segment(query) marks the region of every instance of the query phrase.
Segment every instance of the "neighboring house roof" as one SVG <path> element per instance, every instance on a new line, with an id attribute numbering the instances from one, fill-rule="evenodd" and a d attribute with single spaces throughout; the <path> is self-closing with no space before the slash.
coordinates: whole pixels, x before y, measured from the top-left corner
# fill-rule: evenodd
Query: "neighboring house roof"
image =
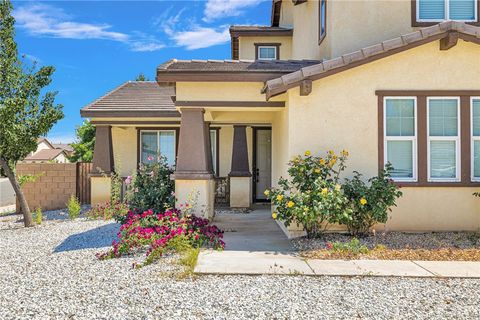
<path id="1" fill-rule="evenodd" d="M 255 61 L 251 60 L 179 60 L 173 59 L 161 65 L 157 69 L 157 81 L 167 81 L 171 82 L 180 81 L 254 81 L 263 82 L 298 70 L 304 67 L 317 64 L 321 61 L 315 60 L 259 60 Z"/>
<path id="2" fill-rule="evenodd" d="M 480 28 L 461 22 L 448 21 L 429 27 L 423 28 L 417 31 L 361 49 L 327 61 L 314 65 L 305 67 L 286 75 L 273 79 L 267 81 L 263 91 L 268 98 L 285 92 L 289 89 L 300 85 L 305 81 L 317 80 L 391 55 L 437 40 L 441 40 L 440 49 L 446 50 L 456 45 L 458 38 L 480 44 Z"/>
<path id="3" fill-rule="evenodd" d="M 172 98 L 175 94 L 175 90 L 173 86 L 161 86 L 157 83 L 152 81 L 130 81 L 121 85 L 110 92 L 81 109 L 80 113 L 82 117 L 150 117 L 154 116 L 169 117 L 179 117 L 180 115 L 176 110 Z"/>
<path id="4" fill-rule="evenodd" d="M 48 161 L 53 160 L 59 155 L 63 153 L 66 157 L 65 151 L 61 149 L 44 149 L 32 155 L 27 156 L 24 160 L 27 161 Z"/>
<path id="5" fill-rule="evenodd" d="M 53 144 L 53 147 L 56 149 L 61 149 L 67 152 L 72 152 L 74 151 L 72 146 L 69 144 L 64 144 L 58 143 L 60 144 Z"/>
<path id="6" fill-rule="evenodd" d="M 46 138 L 45 137 L 41 137 L 37 139 L 37 144 L 38 146 L 41 142 L 45 142 L 50 148 L 55 149 L 55 148 L 51 142 Z"/>

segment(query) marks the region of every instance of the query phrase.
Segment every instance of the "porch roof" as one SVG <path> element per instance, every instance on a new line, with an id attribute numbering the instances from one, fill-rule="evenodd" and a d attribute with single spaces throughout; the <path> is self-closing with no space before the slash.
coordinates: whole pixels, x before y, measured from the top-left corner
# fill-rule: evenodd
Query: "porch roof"
<path id="1" fill-rule="evenodd" d="M 314 60 L 181 60 L 173 59 L 157 67 L 157 81 L 162 82 L 169 82 L 184 81 L 188 82 L 197 81 L 236 81 L 263 82 L 301 69 L 302 68 L 320 63 L 322 61 Z"/>
<path id="2" fill-rule="evenodd" d="M 175 90 L 173 86 L 165 85 L 161 85 L 152 81 L 128 81 L 110 92 L 81 109 L 80 113 L 82 117 L 179 117 L 180 115 L 176 109 L 172 99 L 175 95 Z"/>
<path id="3" fill-rule="evenodd" d="M 273 96 L 286 92 L 288 89 L 299 86 L 306 81 L 317 80 L 385 57 L 437 40 L 442 40 L 440 47 L 441 50 L 447 50 L 456 45 L 458 39 L 480 44 L 480 28 L 466 23 L 453 21 L 447 21 L 429 27 L 423 28 L 411 33 L 405 34 L 400 36 L 344 55 L 333 59 L 327 60 L 317 64 L 304 67 L 287 75 L 284 75 L 277 78 L 268 80 L 263 90 L 268 99 Z"/>

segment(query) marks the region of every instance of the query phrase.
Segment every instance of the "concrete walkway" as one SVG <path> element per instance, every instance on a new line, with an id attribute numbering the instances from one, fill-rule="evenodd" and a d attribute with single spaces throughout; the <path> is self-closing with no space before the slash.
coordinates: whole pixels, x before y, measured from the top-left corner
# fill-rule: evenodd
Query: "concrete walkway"
<path id="1" fill-rule="evenodd" d="M 480 262 L 446 261 L 416 261 L 394 260 L 330 260 L 306 259 L 299 257 L 292 253 L 288 254 L 275 252 L 213 251 L 209 250 L 200 252 L 194 273 L 203 274 L 243 274 L 248 275 L 271 274 L 280 274 L 320 276 L 362 276 L 427 277 L 474 278 L 480 278 Z"/>
<path id="2" fill-rule="evenodd" d="M 248 251 L 252 252 L 257 251 L 291 252 L 293 249 L 288 239 L 278 225 L 271 217 L 271 213 L 268 205 L 248 213 L 220 213 L 215 216 L 213 223 L 221 229 L 225 231 L 224 236 L 224 240 L 226 243 L 226 251 Z"/>

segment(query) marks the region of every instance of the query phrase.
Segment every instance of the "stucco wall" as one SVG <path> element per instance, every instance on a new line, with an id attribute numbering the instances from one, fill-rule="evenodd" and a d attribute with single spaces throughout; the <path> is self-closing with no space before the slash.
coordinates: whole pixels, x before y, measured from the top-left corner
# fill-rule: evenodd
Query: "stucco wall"
<path id="1" fill-rule="evenodd" d="M 377 174 L 378 135 L 377 128 L 377 97 L 374 90 L 480 90 L 480 46 L 459 40 L 458 45 L 447 51 L 440 51 L 438 41 L 313 82 L 313 92 L 308 96 L 300 97 L 298 88 L 289 90 L 288 97 L 290 108 L 289 147 L 291 154 L 302 153 L 308 149 L 315 153 L 322 153 L 330 149 L 339 151 L 345 148 L 350 152 L 347 175 L 351 175 L 352 170 L 358 170 L 368 177 Z M 471 195 L 473 190 L 469 188 L 405 188 L 405 195 L 393 212 L 392 217 L 386 227 L 391 229 L 414 230 L 478 229 L 480 225 L 480 206 Z"/>
<path id="2" fill-rule="evenodd" d="M 294 27 L 292 43 L 292 59 L 320 59 L 323 55 L 319 49 L 318 40 L 318 1 L 307 1 L 307 2 L 293 7 L 293 15 Z"/>
<path id="3" fill-rule="evenodd" d="M 255 60 L 256 55 L 255 48 L 256 50 L 255 43 L 279 43 L 281 44 L 279 48 L 280 52 L 280 60 L 288 60 L 292 58 L 292 36 L 271 37 L 273 36 L 255 37 L 239 37 L 239 58 L 245 60 Z"/>
<path id="4" fill-rule="evenodd" d="M 114 158 L 114 163 L 116 170 L 120 170 L 120 174 L 123 176 L 127 176 L 132 174 L 136 170 L 137 164 L 137 131 L 135 127 L 112 127 L 112 142 Z"/>

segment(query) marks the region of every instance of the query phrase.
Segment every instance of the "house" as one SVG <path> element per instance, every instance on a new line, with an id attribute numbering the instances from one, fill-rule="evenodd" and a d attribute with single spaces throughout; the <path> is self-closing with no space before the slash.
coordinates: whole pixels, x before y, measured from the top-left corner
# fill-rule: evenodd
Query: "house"
<path id="1" fill-rule="evenodd" d="M 169 60 L 158 67 L 156 82 L 128 82 L 82 109 L 81 116 L 90 118 L 96 127 L 94 166 L 105 172 L 113 171 L 117 162 L 121 163 L 121 175 L 128 175 L 150 155 L 161 154 L 177 165 L 173 177 L 179 202 L 184 203 L 192 191 L 197 191 L 199 204 L 210 217 L 215 203 L 215 182 L 228 176 L 230 207 L 248 207 L 254 202 L 266 201 L 263 191 L 276 183 L 281 176 L 285 176 L 289 159 L 308 150 L 320 155 L 329 150 L 349 150 L 348 175 L 355 169 L 368 177 L 376 175 L 388 161 L 395 167 L 394 178 L 404 193 L 387 224 L 378 228 L 407 231 L 476 230 L 480 227 L 480 204 L 472 195 L 480 186 L 480 5 L 477 0 L 321 1 L 273 0 L 270 26 L 234 26 L 230 27 L 232 54 L 231 60 Z M 109 179 L 99 174 L 92 177 L 92 203 L 106 201 L 109 194 Z M 293 227 L 285 232 L 294 235 L 297 231 Z"/>
<path id="2" fill-rule="evenodd" d="M 68 145 L 64 144 L 53 144 L 45 138 L 39 138 L 37 142 L 37 149 L 33 152 L 28 155 L 22 162 L 29 163 L 51 162 L 60 163 L 69 163 L 68 157 L 73 151 L 72 147 Z"/>

